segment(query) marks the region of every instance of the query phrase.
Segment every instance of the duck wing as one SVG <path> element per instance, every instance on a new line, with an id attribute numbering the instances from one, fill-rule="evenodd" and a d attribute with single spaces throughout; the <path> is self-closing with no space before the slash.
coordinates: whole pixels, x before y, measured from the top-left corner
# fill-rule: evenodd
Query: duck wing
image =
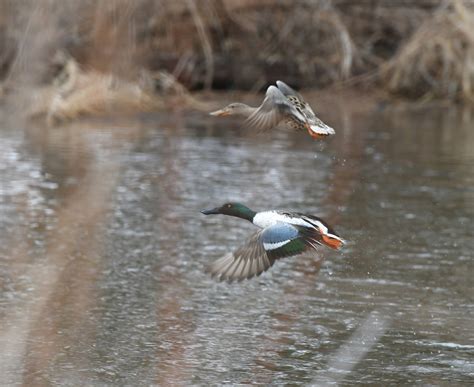
<path id="1" fill-rule="evenodd" d="M 310 134 L 317 136 L 327 136 L 334 135 L 335 133 L 334 129 L 326 124 L 320 119 L 316 115 L 309 104 L 306 102 L 300 94 L 282 81 L 277 81 L 276 83 L 278 88 L 282 93 L 294 106 L 297 111 L 304 117 L 304 121 L 309 125 Z"/>
<path id="2" fill-rule="evenodd" d="M 297 255 L 320 244 L 313 232 L 310 229 L 285 223 L 277 223 L 255 233 L 244 245 L 240 247 L 234 252 L 228 254 L 214 262 L 208 269 L 212 276 L 216 277 L 220 280 L 235 281 L 239 281 L 257 276 L 270 268 L 277 259 Z"/>
<path id="3" fill-rule="evenodd" d="M 268 87 L 265 98 L 260 106 L 249 116 L 245 122 L 247 126 L 255 128 L 259 130 L 264 131 L 271 129 L 286 117 L 291 114 L 299 114 L 293 106 L 279 89 L 273 85 Z"/>
<path id="4" fill-rule="evenodd" d="M 316 116 L 309 104 L 305 101 L 301 95 L 285 83 L 281 81 L 277 81 L 276 83 L 280 91 L 304 118 L 305 121 L 311 120 Z"/>
<path id="5" fill-rule="evenodd" d="M 276 84 L 278 88 L 286 98 L 287 97 L 293 96 L 297 98 L 302 102 L 305 103 L 304 99 L 303 98 L 300 93 L 299 93 L 295 90 L 283 82 L 278 80 L 277 82 L 276 80 Z"/>

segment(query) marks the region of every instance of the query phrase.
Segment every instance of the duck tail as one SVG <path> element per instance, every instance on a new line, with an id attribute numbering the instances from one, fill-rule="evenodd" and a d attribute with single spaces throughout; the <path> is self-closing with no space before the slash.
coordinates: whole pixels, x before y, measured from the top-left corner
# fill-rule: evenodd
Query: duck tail
<path id="1" fill-rule="evenodd" d="M 337 235 L 336 235 L 334 231 L 325 225 L 320 222 L 324 227 L 320 227 L 315 224 L 314 227 L 309 228 L 305 227 L 300 227 L 300 232 L 309 243 L 313 248 L 315 244 L 318 245 L 324 245 L 330 248 L 337 250 L 341 248 L 346 242 L 346 241 Z"/>
<path id="2" fill-rule="evenodd" d="M 335 134 L 335 130 L 327 125 L 321 122 L 321 124 L 315 125 L 308 125 L 307 129 L 309 133 L 312 137 L 319 138 L 331 136 Z"/>
<path id="3" fill-rule="evenodd" d="M 310 222 L 313 225 L 312 232 L 314 236 L 318 241 L 319 243 L 336 250 L 340 249 L 346 242 L 345 240 L 338 236 L 334 230 L 323 220 L 320 218 L 312 216 L 306 216 L 305 220 Z"/>

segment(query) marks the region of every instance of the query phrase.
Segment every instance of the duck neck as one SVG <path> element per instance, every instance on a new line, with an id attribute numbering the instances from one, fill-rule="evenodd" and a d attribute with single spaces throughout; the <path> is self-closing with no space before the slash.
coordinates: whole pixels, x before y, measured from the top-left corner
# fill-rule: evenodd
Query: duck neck
<path id="1" fill-rule="evenodd" d="M 242 205 L 238 208 L 238 209 L 231 214 L 230 215 L 253 222 L 253 220 L 255 216 L 257 213 L 254 211 Z"/>
<path id="2" fill-rule="evenodd" d="M 247 220 L 253 223 L 253 220 L 256 214 L 256 212 L 252 210 L 248 209 L 247 209 L 248 211 L 243 214 L 242 218 Z"/>

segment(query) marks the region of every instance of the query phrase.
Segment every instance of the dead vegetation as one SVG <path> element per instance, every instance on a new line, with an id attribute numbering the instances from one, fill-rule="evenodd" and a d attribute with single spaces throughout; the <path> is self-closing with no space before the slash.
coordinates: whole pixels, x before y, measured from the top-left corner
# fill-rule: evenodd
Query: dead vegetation
<path id="1" fill-rule="evenodd" d="M 130 114 L 149 111 L 174 108 L 183 105 L 197 109 L 209 109 L 206 105 L 194 99 L 184 87 L 171 75 L 165 72 L 152 72 L 142 69 L 137 79 L 133 82 L 122 79 L 110 73 L 105 74 L 94 70 L 83 71 L 75 59 L 59 51 L 56 60 L 61 70 L 57 76 L 53 79 L 52 84 L 43 86 L 35 90 L 28 113 L 29 117 L 46 116 L 47 123 L 51 125 L 61 121 L 68 121 L 84 116 L 97 116 L 111 114 Z"/>
<path id="2" fill-rule="evenodd" d="M 362 1 L 338 0 L 295 1 L 287 0 L 186 0 L 164 2 L 156 0 L 118 0 L 101 2 L 68 0 L 60 1 L 21 1 L 5 0 L 0 5 L 0 101 L 10 98 L 25 111 L 44 114 L 51 120 L 72 119 L 78 116 L 116 110 L 142 111 L 160 109 L 171 101 L 178 106 L 200 106 L 185 90 L 206 88 L 259 90 L 280 77 L 294 86 L 306 88 L 336 86 L 381 87 L 399 95 L 416 98 L 447 98 L 469 102 L 473 101 L 474 55 L 474 3 L 468 0 L 428 0 L 410 1 L 372 0 Z M 60 80 L 69 70 L 50 61 L 58 51 L 67 52 L 77 64 L 75 82 Z M 162 88 L 167 82 L 174 87 Z"/>
<path id="3" fill-rule="evenodd" d="M 426 20 L 401 48 L 397 54 L 388 64 L 384 70 L 384 76 L 391 91 L 425 99 L 446 98 L 474 102 L 474 9 L 461 0 L 457 0 L 445 4 L 433 14 L 432 18 Z"/>

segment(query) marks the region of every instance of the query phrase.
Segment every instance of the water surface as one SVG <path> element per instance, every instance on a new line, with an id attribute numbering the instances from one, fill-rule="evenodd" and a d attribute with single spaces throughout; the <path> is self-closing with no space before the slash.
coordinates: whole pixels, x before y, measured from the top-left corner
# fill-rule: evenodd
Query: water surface
<path id="1" fill-rule="evenodd" d="M 339 110 L 327 118 L 338 134 L 326 143 L 317 143 L 302 133 L 277 132 L 268 137 L 257 137 L 241 131 L 238 122 L 193 114 L 148 115 L 140 118 L 91 121 L 51 128 L 12 124 L 5 117 L 0 128 L 0 366 L 4 384 L 93 385 L 285 384 L 332 383 L 369 385 L 474 383 L 474 292 L 473 288 L 474 158 L 474 117 L 464 110 L 438 108 L 412 111 L 396 109 L 359 114 Z M 257 210 L 275 208 L 307 212 L 324 217 L 349 243 L 341 253 L 322 249 L 318 254 L 282 260 L 260 278 L 238 284 L 216 283 L 203 272 L 206 265 L 240 244 L 254 231 L 254 226 L 238 219 L 220 216 L 204 217 L 199 210 L 236 199 Z M 345 364 L 338 363 L 342 353 L 350 354 Z"/>

